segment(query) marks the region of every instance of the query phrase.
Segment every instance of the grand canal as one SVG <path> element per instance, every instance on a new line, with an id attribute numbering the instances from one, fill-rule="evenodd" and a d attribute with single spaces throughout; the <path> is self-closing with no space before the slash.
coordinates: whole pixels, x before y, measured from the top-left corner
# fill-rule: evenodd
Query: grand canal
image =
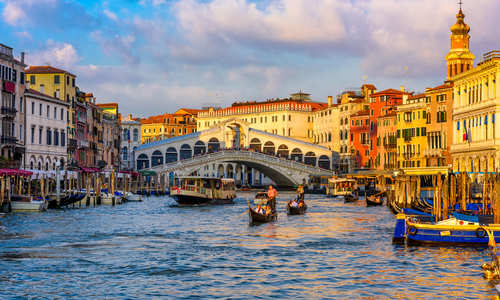
<path id="1" fill-rule="evenodd" d="M 488 259 L 487 251 L 468 248 L 417 248 L 392 245 L 391 240 L 394 222 L 394 217 L 386 207 L 364 207 L 364 201 L 348 204 L 321 196 L 305 195 L 310 209 L 305 216 L 287 216 L 281 213 L 276 223 L 257 226 L 248 226 L 247 199 L 252 198 L 252 193 L 240 193 L 235 205 L 203 207 L 177 207 L 171 198 L 149 198 L 141 203 L 128 203 L 120 206 L 62 210 L 36 214 L 11 214 L 0 217 L 0 298 L 109 298 L 229 298 L 236 299 L 261 298 L 381 298 L 474 299 L 489 298 L 494 295 L 493 288 L 482 277 L 480 265 Z M 284 212 L 284 203 L 292 194 L 281 193 L 279 205 L 280 211 Z"/>

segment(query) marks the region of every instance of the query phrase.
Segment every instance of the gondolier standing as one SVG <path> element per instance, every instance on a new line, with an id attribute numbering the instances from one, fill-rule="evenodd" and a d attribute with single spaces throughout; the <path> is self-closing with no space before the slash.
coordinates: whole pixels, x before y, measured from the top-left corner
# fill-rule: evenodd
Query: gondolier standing
<path id="1" fill-rule="evenodd" d="M 304 200 L 304 189 L 303 185 L 299 185 L 297 190 L 298 198 L 298 202 L 302 202 L 303 204 Z"/>
<path id="2" fill-rule="evenodd" d="M 268 198 L 268 202 L 271 209 L 271 212 L 274 213 L 276 212 L 276 201 L 277 193 L 276 189 L 274 189 L 272 185 L 270 185 L 267 194 Z"/>

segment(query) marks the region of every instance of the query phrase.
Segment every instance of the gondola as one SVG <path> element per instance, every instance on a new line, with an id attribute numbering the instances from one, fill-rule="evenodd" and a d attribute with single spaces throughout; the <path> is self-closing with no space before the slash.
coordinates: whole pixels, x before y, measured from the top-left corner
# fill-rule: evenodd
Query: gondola
<path id="1" fill-rule="evenodd" d="M 344 203 L 350 203 L 358 201 L 358 196 L 355 194 L 349 194 L 344 196 Z"/>
<path id="2" fill-rule="evenodd" d="M 250 223 L 255 224 L 262 223 L 266 223 L 274 221 L 277 219 L 277 213 L 272 213 L 268 215 L 258 213 L 254 211 L 254 210 L 249 203 L 249 209 Z"/>
<path id="3" fill-rule="evenodd" d="M 300 207 L 298 207 L 290 206 L 291 202 L 290 201 L 287 205 L 287 214 L 290 215 L 300 215 L 305 214 L 306 210 L 307 210 L 307 206 L 305 203 Z"/>
<path id="4" fill-rule="evenodd" d="M 366 205 L 369 206 L 379 206 L 383 205 L 383 198 L 381 196 L 377 196 L 371 195 L 373 196 L 368 196 L 366 199 Z"/>

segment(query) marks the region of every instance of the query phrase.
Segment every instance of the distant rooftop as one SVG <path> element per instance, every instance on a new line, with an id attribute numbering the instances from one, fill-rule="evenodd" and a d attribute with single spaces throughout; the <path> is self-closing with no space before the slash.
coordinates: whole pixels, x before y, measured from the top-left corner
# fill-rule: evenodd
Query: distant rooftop
<path id="1" fill-rule="evenodd" d="M 55 74 L 59 73 L 68 74 L 75 77 L 77 76 L 73 74 L 61 69 L 50 66 L 29 66 L 25 71 L 26 74 Z"/>

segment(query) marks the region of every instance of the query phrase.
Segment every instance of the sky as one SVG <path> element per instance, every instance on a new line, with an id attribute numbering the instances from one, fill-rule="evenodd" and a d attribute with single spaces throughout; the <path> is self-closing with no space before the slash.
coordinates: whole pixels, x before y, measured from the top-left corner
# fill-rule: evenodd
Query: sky
<path id="1" fill-rule="evenodd" d="M 31 65 L 52 65 L 77 75 L 77 84 L 84 92 L 92 92 L 99 102 L 117 101 L 121 114 L 139 116 L 172 112 L 182 107 L 197 108 L 208 105 L 227 106 L 236 101 L 251 101 L 286 97 L 300 89 L 311 94 L 313 101 L 326 102 L 329 95 L 335 96 L 347 89 L 358 88 L 365 82 L 375 84 L 378 90 L 406 86 L 408 90 L 418 92 L 428 87 L 440 85 L 445 79 L 445 56 L 450 48 L 449 27 L 455 23 L 459 2 L 454 0 L 111 0 L 107 1 L 35 0 L 0 0 L 0 42 L 14 48 L 15 55 L 19 58 L 21 50 L 26 52 L 26 62 Z M 495 21 L 500 7 L 499 0 L 464 0 L 463 9 L 471 29 L 471 50 L 476 56 L 476 63 L 480 61 L 483 53 L 500 48 L 500 32 Z"/>

